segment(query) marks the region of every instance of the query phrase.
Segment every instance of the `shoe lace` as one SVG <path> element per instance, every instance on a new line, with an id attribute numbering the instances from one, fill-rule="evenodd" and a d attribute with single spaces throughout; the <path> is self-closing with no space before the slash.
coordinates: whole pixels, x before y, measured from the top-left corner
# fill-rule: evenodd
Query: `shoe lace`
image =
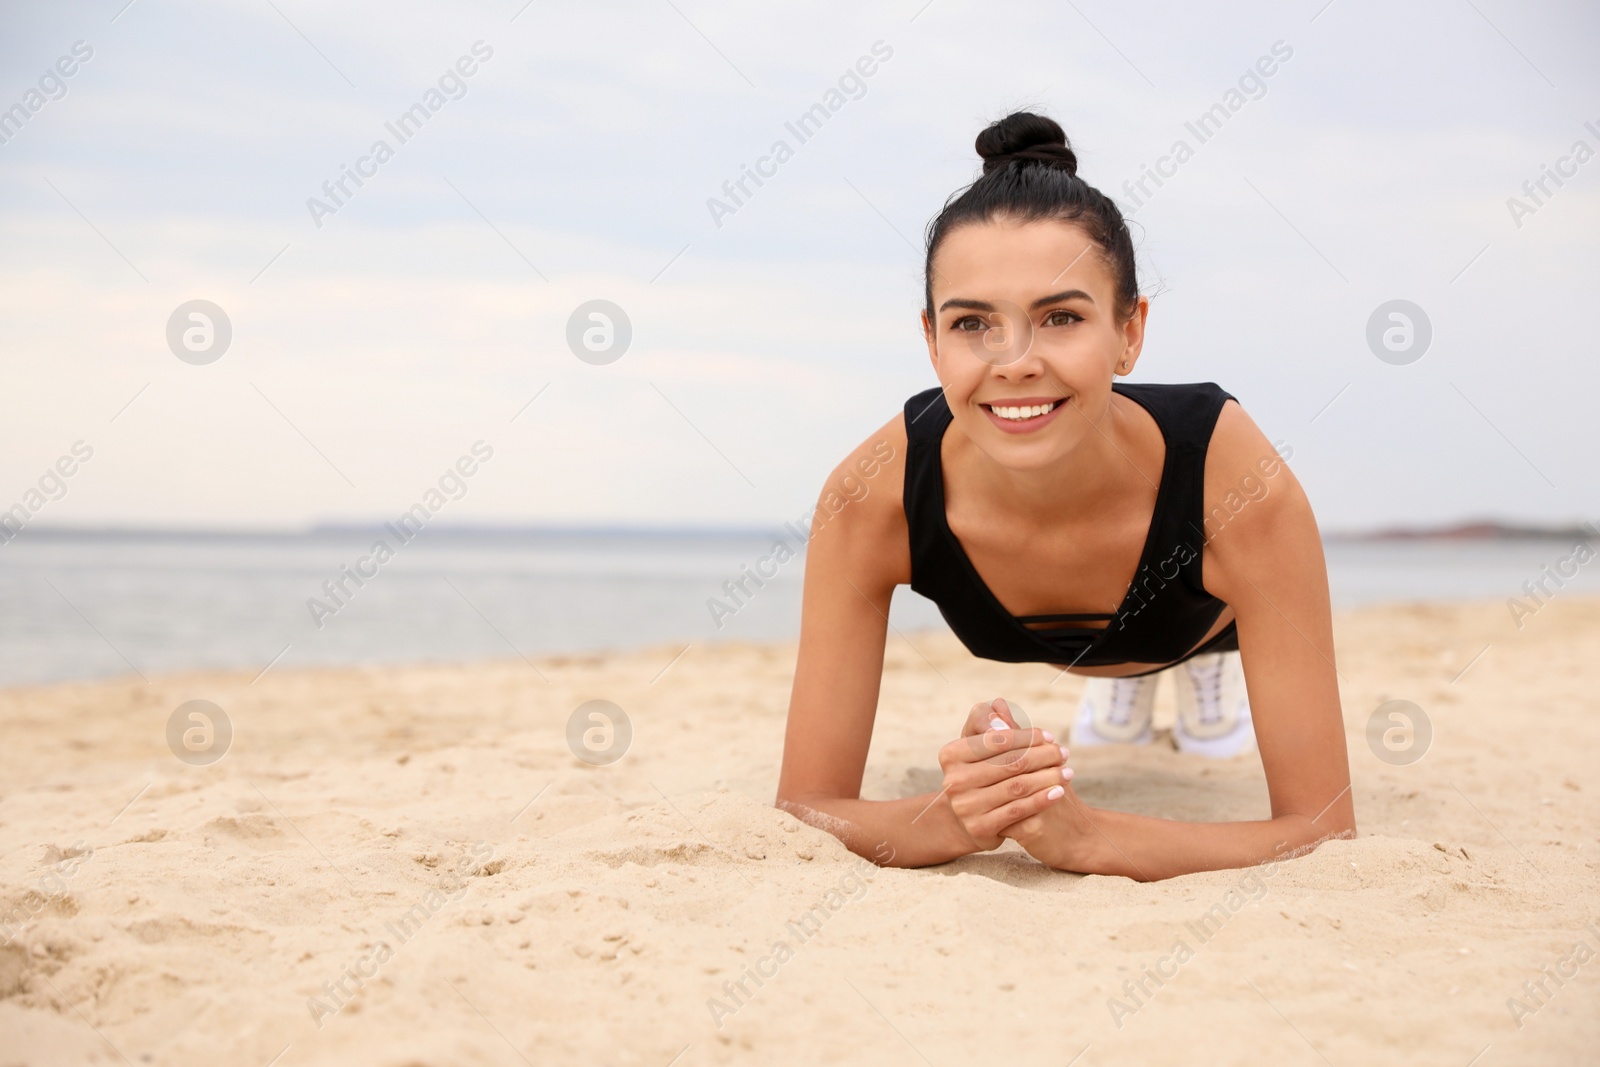
<path id="1" fill-rule="evenodd" d="M 1109 720 L 1120 725 L 1126 725 L 1131 722 L 1134 707 L 1148 679 L 1120 678 L 1115 680 L 1112 689 L 1111 706 L 1108 713 Z"/>
<path id="2" fill-rule="evenodd" d="M 1221 656 L 1201 663 L 1190 662 L 1185 665 L 1196 692 L 1196 699 L 1201 723 L 1215 723 L 1223 718 L 1220 691 L 1223 669 Z"/>

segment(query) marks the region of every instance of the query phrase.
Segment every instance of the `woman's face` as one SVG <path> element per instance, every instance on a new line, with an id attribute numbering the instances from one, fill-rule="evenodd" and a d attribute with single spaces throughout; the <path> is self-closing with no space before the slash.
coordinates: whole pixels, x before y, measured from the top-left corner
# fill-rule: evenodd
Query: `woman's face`
<path id="1" fill-rule="evenodd" d="M 1050 466 L 1092 433 L 1108 407 L 1113 374 L 1130 372 L 1141 349 L 1148 302 L 1141 296 L 1134 314 L 1124 322 L 1116 316 L 1113 279 L 1099 247 L 1072 223 L 1056 220 L 1021 223 L 999 220 L 962 226 L 947 235 L 934 260 L 932 290 L 935 319 L 922 318 L 931 358 L 957 426 L 993 460 L 1020 471 Z"/>

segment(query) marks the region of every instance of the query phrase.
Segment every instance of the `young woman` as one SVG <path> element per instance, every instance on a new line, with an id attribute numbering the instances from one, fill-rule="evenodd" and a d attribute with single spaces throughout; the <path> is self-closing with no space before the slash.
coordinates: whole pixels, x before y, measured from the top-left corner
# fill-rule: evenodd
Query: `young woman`
<path id="1" fill-rule="evenodd" d="M 1013 839 L 1044 863 L 1065 870 L 1147 879 L 1256 864 L 1355 831 L 1321 540 L 1305 495 L 1268 440 L 1230 394 L 1213 384 L 1133 385 L 1113 381 L 1135 369 L 1143 341 L 1149 300 L 1139 294 L 1127 224 L 1111 200 L 1076 176 L 1076 158 L 1055 121 L 1021 111 L 987 127 L 976 139 L 984 175 L 952 199 L 928 229 L 922 326 L 938 384 L 913 398 L 835 470 L 822 497 L 837 505 L 841 491 L 860 488 L 859 472 L 875 471 L 869 492 L 847 492 L 809 543 L 799 649 L 777 805 L 839 836 L 853 852 L 896 866 L 935 865 Z M 1047 731 L 1021 723 L 1003 697 L 974 706 L 958 737 L 939 750 L 944 787 L 936 793 L 880 802 L 858 797 L 877 707 L 888 613 L 895 586 L 906 584 L 931 599 L 974 655 L 1007 662 L 1046 662 L 1097 680 L 1153 673 L 1194 658 L 1237 649 L 1242 657 L 1252 727 L 1270 791 L 1271 819 L 1231 823 L 1184 823 L 1085 806 L 1072 790 L 1067 750 Z"/>

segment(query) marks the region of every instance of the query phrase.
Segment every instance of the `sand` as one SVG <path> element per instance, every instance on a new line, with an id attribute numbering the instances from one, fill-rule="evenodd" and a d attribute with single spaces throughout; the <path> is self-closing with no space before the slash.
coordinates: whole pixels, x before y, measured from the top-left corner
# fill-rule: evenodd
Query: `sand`
<path id="1" fill-rule="evenodd" d="M 1151 884 L 1050 872 L 1014 847 L 919 871 L 867 867 L 830 836 L 772 808 L 794 647 L 785 645 L 670 648 L 457 667 L 209 673 L 29 688 L 0 692 L 0 902 L 13 924 L 0 933 L 0 1064 L 672 1064 L 757 1063 L 1260 1064 L 1508 1064 L 1600 1062 L 1600 945 L 1600 657 L 1600 599 L 1553 601 L 1517 631 L 1504 603 L 1369 608 L 1336 619 L 1359 836 L 1259 870 L 1208 873 Z M 976 699 L 1009 695 L 1041 724 L 1063 729 L 1082 684 L 1049 668 L 975 661 L 946 633 L 893 636 L 864 795 L 885 798 L 937 788 L 936 752 Z M 1210 762 L 1160 747 L 1074 752 L 1078 789 L 1091 804 L 1190 819 L 1259 818 L 1268 812 L 1256 757 Z M 230 751 L 210 767 L 180 763 L 164 741 L 171 710 L 197 697 L 225 707 L 236 731 Z M 609 767 L 580 764 L 565 742 L 569 713 L 591 698 L 617 702 L 634 725 L 630 750 Z M 1418 703 L 1434 724 L 1430 750 L 1410 766 L 1380 762 L 1365 741 L 1370 711 L 1397 697 Z"/>

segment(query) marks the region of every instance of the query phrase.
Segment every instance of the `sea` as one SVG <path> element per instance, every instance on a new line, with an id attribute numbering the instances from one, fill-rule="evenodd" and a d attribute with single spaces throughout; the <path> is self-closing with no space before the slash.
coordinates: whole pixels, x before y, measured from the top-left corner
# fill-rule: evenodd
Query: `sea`
<path id="1" fill-rule="evenodd" d="M 452 663 L 660 647 L 663 670 L 682 649 L 729 641 L 752 642 L 793 639 L 799 631 L 805 544 L 790 531 L 554 530 L 426 530 L 405 541 L 384 529 L 326 528 L 294 533 L 25 530 L 0 547 L 0 687 L 203 669 L 243 670 L 257 677 L 276 669 L 317 665 Z M 1574 538 L 1329 538 L 1324 543 L 1335 610 L 1374 603 L 1519 598 L 1534 607 L 1524 590 L 1574 554 Z M 895 593 L 889 622 L 900 635 L 946 627 L 934 605 L 904 586 Z M 1556 597 L 1600 592 L 1600 559 L 1544 585 Z M 372 551 L 381 539 L 389 554 Z"/>

